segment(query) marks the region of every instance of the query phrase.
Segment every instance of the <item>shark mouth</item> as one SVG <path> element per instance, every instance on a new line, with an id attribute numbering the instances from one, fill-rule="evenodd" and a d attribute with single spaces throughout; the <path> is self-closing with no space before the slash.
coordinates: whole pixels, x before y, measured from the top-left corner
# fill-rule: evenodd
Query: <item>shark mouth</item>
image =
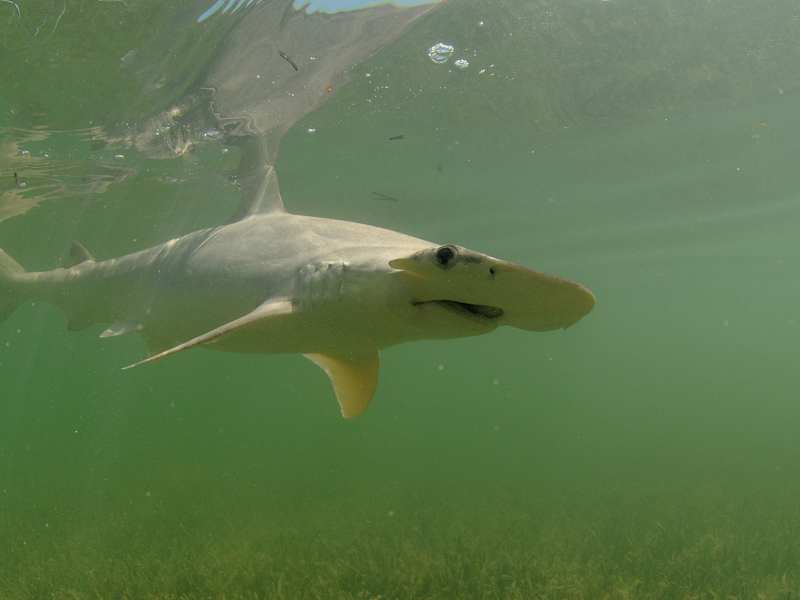
<path id="1" fill-rule="evenodd" d="M 493 320 L 501 317 L 504 313 L 503 309 L 491 306 L 474 304 L 449 300 L 431 300 L 433 301 L 414 302 L 413 305 L 435 304 L 450 311 L 469 317 L 476 317 L 489 320 Z"/>

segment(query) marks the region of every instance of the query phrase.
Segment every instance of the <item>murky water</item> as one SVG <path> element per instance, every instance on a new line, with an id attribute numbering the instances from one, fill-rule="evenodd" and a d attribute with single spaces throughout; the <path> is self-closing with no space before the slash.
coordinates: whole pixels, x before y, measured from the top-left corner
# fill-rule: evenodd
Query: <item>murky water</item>
<path id="1" fill-rule="evenodd" d="M 146 368 L 120 371 L 149 352 L 137 335 L 98 340 L 102 325 L 70 333 L 59 310 L 45 303 L 24 304 L 0 326 L 0 598 L 781 598 L 800 595 L 800 454 L 797 353 L 800 330 L 800 198 L 797 173 L 800 10 L 795 3 L 459 0 L 393 29 L 386 45 L 373 26 L 363 59 L 328 70 L 320 29 L 305 39 L 281 38 L 279 92 L 313 67 L 328 77 L 302 110 L 290 102 L 280 121 L 261 101 L 263 40 L 241 33 L 282 2 L 233 3 L 196 22 L 214 2 L 0 1 L 0 247 L 31 271 L 62 265 L 72 240 L 79 240 L 99 259 L 120 256 L 229 219 L 239 203 L 245 145 L 232 140 L 246 121 L 268 142 L 266 156 L 276 159 L 285 204 L 291 212 L 371 223 L 442 243 L 455 243 L 584 283 L 598 298 L 594 311 L 568 331 L 533 333 L 506 328 L 475 338 L 402 345 L 383 351 L 379 391 L 364 417 L 343 421 L 325 374 L 298 355 L 256 356 L 193 350 Z M 428 56 L 437 43 L 454 47 L 440 65 Z M 203 82 L 218 85 L 213 111 Z M 222 111 L 251 120 L 214 120 Z M 288 30 L 269 20 L 274 37 Z"/>

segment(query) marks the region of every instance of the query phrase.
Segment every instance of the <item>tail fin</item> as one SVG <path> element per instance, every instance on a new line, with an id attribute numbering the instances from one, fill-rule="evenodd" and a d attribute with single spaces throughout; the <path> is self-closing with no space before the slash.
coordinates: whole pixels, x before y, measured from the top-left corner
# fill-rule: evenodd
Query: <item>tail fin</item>
<path id="1" fill-rule="evenodd" d="M 15 278 L 25 272 L 22 266 L 0 248 L 0 323 L 12 314 L 22 300 L 16 292 Z"/>

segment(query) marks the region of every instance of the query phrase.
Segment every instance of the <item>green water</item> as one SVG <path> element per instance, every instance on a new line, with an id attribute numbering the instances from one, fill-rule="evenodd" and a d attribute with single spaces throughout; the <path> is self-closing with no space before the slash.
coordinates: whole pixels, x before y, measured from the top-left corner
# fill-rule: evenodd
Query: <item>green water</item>
<path id="1" fill-rule="evenodd" d="M 398 346 L 383 352 L 379 393 L 365 416 L 344 422 L 323 372 L 299 356 L 242 356 L 196 350 L 146 369 L 119 370 L 147 353 L 137 336 L 98 340 L 101 326 L 70 334 L 55 307 L 23 305 L 0 329 L 0 598 L 321 599 L 797 598 L 800 591 L 800 418 L 797 341 L 800 336 L 800 194 L 798 190 L 800 11 L 792 1 L 751 2 L 451 0 L 445 9 L 417 22 L 400 40 L 353 70 L 352 82 L 287 133 L 278 164 L 286 205 L 295 212 L 355 220 L 480 250 L 585 283 L 599 299 L 594 312 L 568 331 L 539 335 L 505 328 L 479 338 Z M 228 218 L 239 198 L 231 179 L 239 152 L 208 140 L 178 159 L 156 160 L 126 145 L 118 133 L 175 100 L 148 95 L 119 59 L 167 30 L 182 3 L 18 0 L 0 7 L 0 246 L 31 270 L 57 266 L 75 238 L 101 258 L 115 257 Z M 475 50 L 465 71 L 430 63 L 424 52 L 436 40 Z M 196 72 L 211 49 L 182 37 L 174 43 L 196 51 L 166 58 L 166 73 Z M 27 186 L 14 187 L 14 170 Z"/>

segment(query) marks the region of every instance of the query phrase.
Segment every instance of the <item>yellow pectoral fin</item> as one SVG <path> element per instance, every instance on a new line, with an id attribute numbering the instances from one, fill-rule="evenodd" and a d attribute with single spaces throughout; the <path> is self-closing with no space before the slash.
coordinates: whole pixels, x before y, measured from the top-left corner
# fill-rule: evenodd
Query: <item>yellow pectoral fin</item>
<path id="1" fill-rule="evenodd" d="M 376 350 L 371 353 L 355 357 L 335 356 L 323 354 L 305 354 L 305 356 L 325 371 L 333 386 L 343 417 L 352 418 L 360 415 L 366 410 L 375 392 L 378 380 L 379 364 L 379 355 Z"/>

